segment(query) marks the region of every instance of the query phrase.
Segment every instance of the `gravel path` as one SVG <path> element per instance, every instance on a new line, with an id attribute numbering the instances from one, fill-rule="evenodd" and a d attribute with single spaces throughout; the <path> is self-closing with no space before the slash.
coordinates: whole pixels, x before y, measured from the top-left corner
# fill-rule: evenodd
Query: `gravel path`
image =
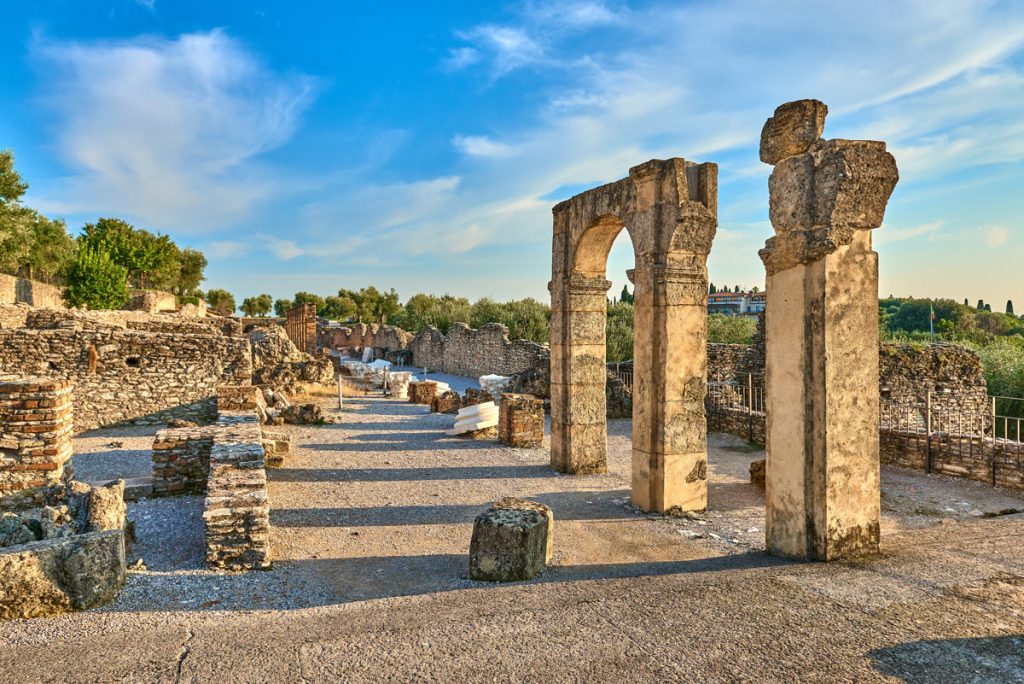
<path id="1" fill-rule="evenodd" d="M 151 449 L 155 433 L 159 428 L 155 426 L 130 426 L 124 427 L 96 429 L 80 434 L 73 439 L 74 455 L 72 461 L 75 479 L 92 483 L 100 483 L 120 478 L 149 477 L 152 472 Z"/>

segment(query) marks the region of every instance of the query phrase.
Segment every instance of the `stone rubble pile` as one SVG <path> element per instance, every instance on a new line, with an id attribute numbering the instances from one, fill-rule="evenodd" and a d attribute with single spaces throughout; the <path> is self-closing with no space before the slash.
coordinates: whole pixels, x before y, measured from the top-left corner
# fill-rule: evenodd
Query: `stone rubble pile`
<path id="1" fill-rule="evenodd" d="M 513 377 L 493 374 L 488 375 L 479 376 L 479 384 L 482 391 L 488 393 L 493 396 L 500 396 L 502 392 L 506 391 L 512 382 Z"/>

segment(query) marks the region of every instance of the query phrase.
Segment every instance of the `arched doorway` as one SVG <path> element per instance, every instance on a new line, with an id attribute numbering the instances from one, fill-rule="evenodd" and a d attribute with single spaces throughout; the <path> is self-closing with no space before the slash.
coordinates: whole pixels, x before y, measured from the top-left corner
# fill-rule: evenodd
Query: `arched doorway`
<path id="1" fill-rule="evenodd" d="M 573 473 L 604 472 L 607 462 L 605 387 L 606 380 L 605 343 L 606 298 L 610 283 L 606 279 L 607 256 L 616 237 L 624 227 L 629 233 L 637 261 L 631 277 L 634 283 L 634 340 L 632 502 L 643 509 L 662 512 L 675 508 L 687 511 L 703 510 L 707 503 L 707 463 L 704 400 L 706 389 L 706 336 L 707 258 L 717 226 L 717 164 L 698 164 L 675 158 L 650 161 L 631 169 L 627 178 L 580 194 L 555 206 L 551 292 L 552 298 L 551 379 L 552 415 L 551 464 L 558 471 Z"/>

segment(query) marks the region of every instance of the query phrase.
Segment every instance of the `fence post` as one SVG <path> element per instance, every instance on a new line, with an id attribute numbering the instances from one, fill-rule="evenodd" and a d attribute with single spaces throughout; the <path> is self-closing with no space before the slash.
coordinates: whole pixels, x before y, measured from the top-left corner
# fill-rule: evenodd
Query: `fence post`
<path id="1" fill-rule="evenodd" d="M 753 442 L 753 394 L 752 373 L 747 373 L 747 403 L 748 425 L 748 442 Z"/>
<path id="2" fill-rule="evenodd" d="M 995 487 L 997 482 L 996 461 L 997 427 L 996 429 L 997 415 L 996 398 L 994 395 L 991 399 L 990 415 L 992 423 L 991 467 L 991 472 L 992 486 Z M 984 447 L 984 436 L 982 442 Z"/>
<path id="3" fill-rule="evenodd" d="M 343 407 L 343 381 L 342 376 L 339 372 L 338 379 L 338 407 L 340 411 Z"/>
<path id="4" fill-rule="evenodd" d="M 932 391 L 928 389 L 926 400 L 926 473 L 932 473 L 932 450 L 931 446 L 932 432 Z"/>

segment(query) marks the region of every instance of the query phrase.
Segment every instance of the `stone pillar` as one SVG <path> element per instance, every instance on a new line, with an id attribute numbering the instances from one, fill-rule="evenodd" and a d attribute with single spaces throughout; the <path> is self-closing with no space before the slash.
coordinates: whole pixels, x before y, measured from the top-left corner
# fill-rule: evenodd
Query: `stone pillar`
<path id="1" fill-rule="evenodd" d="M 887 201 L 899 177 L 895 162 L 882 142 L 820 139 L 827 108 L 813 99 L 781 105 L 762 130 L 761 160 L 776 166 L 769 181 L 771 222 L 776 233 L 760 253 L 767 270 L 766 351 L 767 550 L 774 555 L 812 560 L 829 560 L 870 554 L 878 551 L 880 506 L 879 468 L 878 319 L 878 266 L 869 231 L 881 225 Z"/>
<path id="2" fill-rule="evenodd" d="M 676 255 L 675 265 L 654 264 L 650 257 L 638 257 L 634 276 L 634 326 L 637 343 L 634 349 L 632 502 L 645 510 L 663 512 L 670 510 L 701 511 L 707 508 L 706 421 L 704 407 L 706 387 L 706 306 L 707 276 L 703 255 Z"/>
<path id="3" fill-rule="evenodd" d="M 606 421 L 606 385 L 607 379 L 605 337 L 607 302 L 606 297 L 611 284 L 602 276 L 592 276 L 576 273 L 565 281 L 559 277 L 552 281 L 552 304 L 551 379 L 552 413 L 551 465 L 557 471 L 578 474 L 606 472 L 607 464 Z"/>

